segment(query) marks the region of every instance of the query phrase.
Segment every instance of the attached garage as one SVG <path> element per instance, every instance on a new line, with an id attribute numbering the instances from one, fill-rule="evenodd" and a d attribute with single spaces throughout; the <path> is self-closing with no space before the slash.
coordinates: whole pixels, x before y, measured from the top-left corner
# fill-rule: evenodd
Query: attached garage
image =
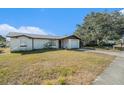
<path id="1" fill-rule="evenodd" d="M 67 36 L 63 38 L 62 37 L 61 44 L 61 48 L 73 49 L 74 48 L 80 48 L 80 39 L 77 37 L 73 35 L 69 36 Z"/>
<path id="2" fill-rule="evenodd" d="M 33 39 L 33 49 L 42 49 L 44 47 L 43 44 L 43 40 L 41 39 Z"/>
<path id="3" fill-rule="evenodd" d="M 79 39 L 70 39 L 70 48 L 79 48 Z"/>

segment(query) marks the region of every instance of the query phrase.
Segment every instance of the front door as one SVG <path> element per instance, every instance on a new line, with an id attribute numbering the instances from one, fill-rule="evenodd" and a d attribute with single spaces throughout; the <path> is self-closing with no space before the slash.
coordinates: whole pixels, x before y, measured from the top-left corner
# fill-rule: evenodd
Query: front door
<path id="1" fill-rule="evenodd" d="M 63 48 L 61 46 L 61 40 L 59 40 L 59 48 Z"/>

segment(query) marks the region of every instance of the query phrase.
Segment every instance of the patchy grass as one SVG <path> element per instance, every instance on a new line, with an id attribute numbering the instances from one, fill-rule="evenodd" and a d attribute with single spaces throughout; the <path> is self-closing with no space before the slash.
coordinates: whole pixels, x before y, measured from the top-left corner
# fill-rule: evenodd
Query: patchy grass
<path id="1" fill-rule="evenodd" d="M 39 50 L 31 52 L 12 53 L 4 55 L 0 55 L 0 84 L 50 84 L 48 85 L 55 84 L 91 84 L 92 81 L 111 63 L 114 58 L 113 56 L 106 55 L 102 54 L 90 53 L 76 51 L 70 50 L 46 50 Z"/>
<path id="2" fill-rule="evenodd" d="M 10 53 L 10 49 L 8 48 L 0 48 L 0 54 L 6 54 L 4 53 L 9 54 Z"/>

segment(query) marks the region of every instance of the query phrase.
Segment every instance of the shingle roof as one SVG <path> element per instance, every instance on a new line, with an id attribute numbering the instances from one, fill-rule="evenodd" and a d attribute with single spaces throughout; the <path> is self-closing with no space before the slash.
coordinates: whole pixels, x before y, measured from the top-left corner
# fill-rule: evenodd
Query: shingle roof
<path id="1" fill-rule="evenodd" d="M 33 34 L 23 33 L 13 32 L 9 32 L 7 36 L 8 37 L 13 37 L 26 36 L 32 38 L 39 38 L 43 39 L 41 38 L 48 39 L 59 39 L 64 38 L 62 36 L 58 36 L 46 35 L 41 35 Z"/>

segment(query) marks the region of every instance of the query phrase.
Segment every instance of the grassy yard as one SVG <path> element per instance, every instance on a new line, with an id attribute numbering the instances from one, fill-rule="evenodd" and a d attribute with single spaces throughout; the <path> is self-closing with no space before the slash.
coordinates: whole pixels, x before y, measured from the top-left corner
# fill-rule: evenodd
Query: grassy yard
<path id="1" fill-rule="evenodd" d="M 91 84 L 92 81 L 111 63 L 114 58 L 113 56 L 106 55 L 93 53 L 89 53 L 77 51 L 69 50 L 40 50 L 38 51 L 29 52 L 13 53 L 9 53 L 4 55 L 0 55 L 0 84 Z"/>

